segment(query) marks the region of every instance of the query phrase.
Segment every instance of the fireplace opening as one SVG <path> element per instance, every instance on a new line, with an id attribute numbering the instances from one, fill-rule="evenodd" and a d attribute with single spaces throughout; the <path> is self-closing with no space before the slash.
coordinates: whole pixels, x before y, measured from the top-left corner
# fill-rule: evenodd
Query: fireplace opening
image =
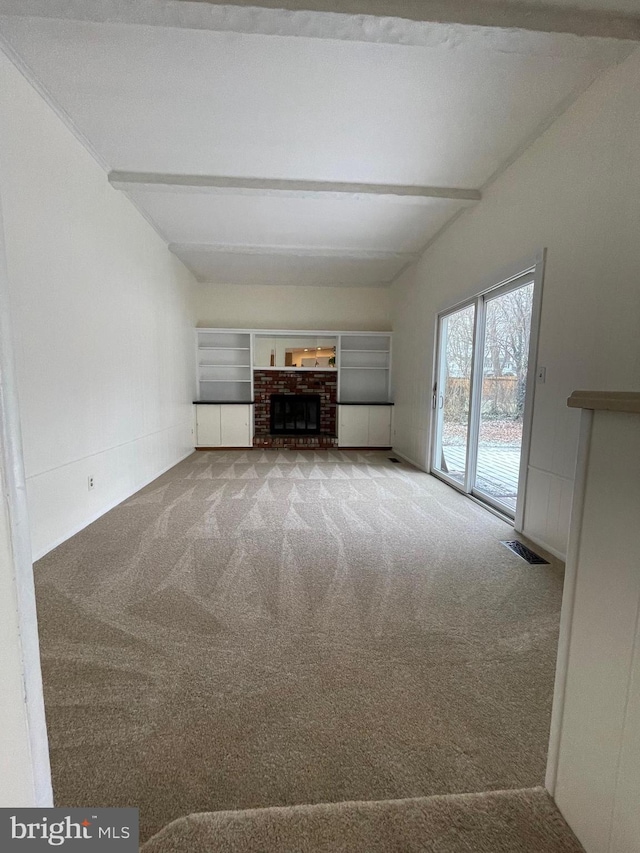
<path id="1" fill-rule="evenodd" d="M 291 395 L 271 395 L 270 402 L 270 430 L 272 435 L 284 434 L 293 435 L 318 435 L 320 431 L 320 395 Z"/>

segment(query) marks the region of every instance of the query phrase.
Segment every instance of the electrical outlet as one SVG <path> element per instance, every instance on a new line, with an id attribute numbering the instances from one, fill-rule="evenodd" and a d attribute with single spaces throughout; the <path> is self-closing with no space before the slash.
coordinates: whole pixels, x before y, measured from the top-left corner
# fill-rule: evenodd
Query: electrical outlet
<path id="1" fill-rule="evenodd" d="M 90 475 L 88 478 L 88 490 L 93 490 L 95 485 L 94 475 Z"/>
<path id="2" fill-rule="evenodd" d="M 538 367 L 536 376 L 538 383 L 544 384 L 546 380 L 546 367 Z"/>

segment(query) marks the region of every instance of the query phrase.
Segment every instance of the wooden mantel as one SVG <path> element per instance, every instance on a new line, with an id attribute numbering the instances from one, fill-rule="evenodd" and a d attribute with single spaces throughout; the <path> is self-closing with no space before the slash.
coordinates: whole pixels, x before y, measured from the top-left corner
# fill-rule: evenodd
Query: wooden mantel
<path id="1" fill-rule="evenodd" d="M 589 391 L 579 390 L 573 392 L 566 402 L 568 406 L 574 408 L 633 413 L 640 413 L 640 392 L 616 391 Z"/>

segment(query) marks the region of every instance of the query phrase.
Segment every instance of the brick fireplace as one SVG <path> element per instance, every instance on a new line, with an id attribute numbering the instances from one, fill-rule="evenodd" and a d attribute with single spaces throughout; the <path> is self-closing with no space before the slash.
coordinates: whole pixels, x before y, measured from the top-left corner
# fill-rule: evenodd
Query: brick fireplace
<path id="1" fill-rule="evenodd" d="M 254 446 L 269 447 L 312 448 L 337 446 L 337 371 L 300 371 L 281 369 L 265 370 L 254 370 Z M 317 395 L 320 399 L 320 424 L 319 433 L 314 435 L 299 435 L 271 434 L 271 397 L 283 395 Z"/>

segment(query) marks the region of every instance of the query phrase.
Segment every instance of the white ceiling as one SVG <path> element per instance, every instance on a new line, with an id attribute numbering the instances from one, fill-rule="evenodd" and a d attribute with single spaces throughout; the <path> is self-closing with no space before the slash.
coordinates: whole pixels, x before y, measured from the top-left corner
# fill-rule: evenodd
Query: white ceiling
<path id="1" fill-rule="evenodd" d="M 224 248 L 216 251 L 214 261 L 208 248 L 172 246 L 173 251 L 194 273 L 202 281 L 211 281 L 211 269 L 215 271 L 217 281 L 229 284 L 253 283 L 259 274 L 259 284 L 310 286 L 325 286 L 346 281 L 350 287 L 381 285 L 388 284 L 415 257 L 380 253 L 368 257 L 364 252 L 361 257 L 353 254 L 344 256 L 327 252 L 323 254 L 262 250 L 264 251 L 240 252 Z"/>
<path id="2" fill-rule="evenodd" d="M 461 207 L 460 202 L 430 198 L 420 205 L 387 199 L 282 197 L 251 194 L 247 195 L 157 192 L 136 192 L 135 197 L 165 234 L 170 235 L 172 242 L 182 243 L 267 246 L 350 250 L 378 250 L 396 252 L 415 252 Z"/>
<path id="3" fill-rule="evenodd" d="M 428 44 L 392 44 L 319 37 L 323 17 L 317 12 L 313 37 L 266 35 L 193 28 L 0 14 L 0 33 L 9 51 L 70 121 L 107 170 L 174 176 L 217 176 L 257 180 L 255 189 L 207 191 L 197 187 L 126 185 L 128 194 L 200 280 L 235 283 L 360 285 L 387 285 L 469 200 L 342 192 L 336 182 L 480 189 L 566 107 L 599 73 L 629 50 L 625 43 L 552 34 L 504 34 L 497 40 L 472 27 L 463 33 L 440 24 L 430 24 Z M 303 189 L 292 192 L 266 191 L 258 185 L 266 179 L 302 182 Z M 625 0 L 572 0 L 576 5 L 623 6 Z M 326 192 L 304 192 L 304 182 L 326 182 Z"/>
<path id="4" fill-rule="evenodd" d="M 469 44 L 459 48 L 447 43 L 426 49 L 394 45 L 51 20 L 20 18 L 0 21 L 3 33 L 112 169 L 129 171 L 451 186 L 479 186 L 570 92 L 603 67 L 603 58 L 487 51 Z"/>

